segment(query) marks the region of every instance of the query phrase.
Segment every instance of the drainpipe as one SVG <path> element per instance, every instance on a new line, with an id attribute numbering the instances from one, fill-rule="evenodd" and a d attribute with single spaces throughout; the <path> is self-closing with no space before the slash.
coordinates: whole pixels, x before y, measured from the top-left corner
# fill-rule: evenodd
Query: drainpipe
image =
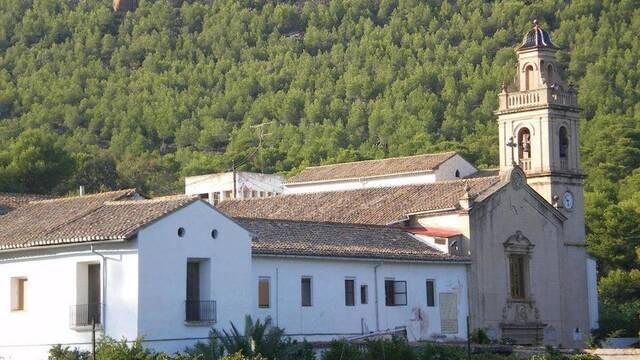
<path id="1" fill-rule="evenodd" d="M 275 307 L 276 327 L 279 327 L 279 269 L 280 268 L 276 267 L 275 286 L 275 291 L 276 295 L 275 302 Z"/>
<path id="2" fill-rule="evenodd" d="M 102 261 L 101 268 L 102 273 L 101 290 L 102 302 L 103 308 L 101 309 L 102 317 L 102 321 L 103 333 L 106 337 L 106 308 L 106 280 L 107 276 L 106 261 L 106 257 L 102 254 L 94 250 L 94 246 L 92 244 L 90 247 L 91 253 L 101 257 Z"/>
<path id="3" fill-rule="evenodd" d="M 380 262 L 374 266 L 374 283 L 375 305 L 375 309 L 376 327 L 376 331 L 378 332 L 380 331 L 379 318 L 379 305 L 378 284 L 378 280 L 377 271 L 379 267 L 384 263 Z"/>

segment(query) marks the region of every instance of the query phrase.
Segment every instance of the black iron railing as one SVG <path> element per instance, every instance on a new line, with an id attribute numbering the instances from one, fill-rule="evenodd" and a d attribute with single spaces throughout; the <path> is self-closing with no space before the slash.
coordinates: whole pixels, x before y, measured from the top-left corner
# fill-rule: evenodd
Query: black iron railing
<path id="1" fill-rule="evenodd" d="M 89 326 L 95 323 L 97 325 L 101 324 L 101 320 L 103 304 L 99 303 L 92 304 L 88 304 L 76 305 L 71 306 L 70 311 L 70 324 L 72 327 Z"/>
<path id="2" fill-rule="evenodd" d="M 191 322 L 199 321 L 216 322 L 216 302 L 212 300 L 208 301 L 198 301 L 186 300 L 185 303 L 185 317 L 186 321 Z"/>

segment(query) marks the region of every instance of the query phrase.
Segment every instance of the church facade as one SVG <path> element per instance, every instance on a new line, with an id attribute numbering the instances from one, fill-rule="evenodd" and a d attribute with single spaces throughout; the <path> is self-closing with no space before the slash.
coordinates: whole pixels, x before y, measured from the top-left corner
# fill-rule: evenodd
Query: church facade
<path id="1" fill-rule="evenodd" d="M 219 207 L 231 216 L 281 218 L 318 221 L 368 223 L 400 227 L 443 251 L 470 256 L 472 260 L 468 273 L 471 328 L 486 328 L 491 337 L 512 339 L 521 344 L 548 344 L 572 347 L 582 346 L 591 329 L 597 327 L 597 296 L 595 280 L 595 262 L 586 255 L 583 191 L 583 175 L 580 168 L 576 89 L 562 81 L 555 58 L 556 48 L 548 33 L 535 24 L 516 51 L 518 58 L 516 80 L 499 94 L 499 108 L 496 112 L 499 132 L 500 166 L 496 171 L 479 171 L 463 159 L 454 162 L 449 154 L 436 154 L 312 167 L 289 179 L 284 185 L 284 194 L 272 199 L 223 202 Z M 429 178 L 416 176 L 421 174 L 435 174 Z M 343 189 L 335 184 L 348 184 Z"/>

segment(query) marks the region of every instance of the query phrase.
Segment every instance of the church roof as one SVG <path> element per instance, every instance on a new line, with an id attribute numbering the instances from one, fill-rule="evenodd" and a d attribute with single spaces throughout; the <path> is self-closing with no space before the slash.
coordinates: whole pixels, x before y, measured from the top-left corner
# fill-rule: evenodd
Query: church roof
<path id="1" fill-rule="evenodd" d="M 542 48 L 559 49 L 551 40 L 549 33 L 543 29 L 539 26 L 537 20 L 534 20 L 534 27 L 524 36 L 523 41 L 521 45 L 517 50 L 522 50 L 536 48 Z"/>
<path id="2" fill-rule="evenodd" d="M 437 170 L 439 165 L 457 154 L 454 152 L 446 152 L 444 153 L 428 154 L 372 160 L 368 160 L 327 165 L 307 167 L 299 174 L 289 178 L 287 184 L 320 181 L 352 179 L 354 178 L 402 174 Z"/>
<path id="3" fill-rule="evenodd" d="M 191 202 L 196 201 L 195 197 L 179 196 L 146 200 L 134 200 L 135 190 L 129 189 L 81 196 L 32 201 L 0 217 L 0 249 L 10 249 L 63 244 L 78 243 L 97 240 L 126 239 L 134 236 L 139 229 L 161 217 Z"/>
<path id="4" fill-rule="evenodd" d="M 3 215 L 21 206 L 25 205 L 34 200 L 39 200 L 48 198 L 47 196 L 34 194 L 3 193 L 0 193 L 0 215 Z"/>
<path id="5" fill-rule="evenodd" d="M 469 184 L 471 193 L 480 193 L 500 181 L 500 176 L 487 176 L 476 178 L 392 187 L 371 188 L 343 191 L 278 195 L 274 197 L 243 200 L 231 200 L 222 202 L 216 207 L 231 217 L 278 219 L 305 221 L 385 225 L 404 220 L 411 214 L 441 210 L 457 210 L 460 198 L 465 194 L 465 184 Z"/>
<path id="6" fill-rule="evenodd" d="M 401 229 L 387 226 L 317 222 L 282 220 L 235 218 L 237 223 L 254 234 L 255 238 L 252 243 L 252 253 L 259 255 L 294 256 L 364 258 L 397 260 L 430 261 L 449 261 L 453 262 L 468 261 L 468 258 L 450 255 L 435 249 L 413 237 Z"/>

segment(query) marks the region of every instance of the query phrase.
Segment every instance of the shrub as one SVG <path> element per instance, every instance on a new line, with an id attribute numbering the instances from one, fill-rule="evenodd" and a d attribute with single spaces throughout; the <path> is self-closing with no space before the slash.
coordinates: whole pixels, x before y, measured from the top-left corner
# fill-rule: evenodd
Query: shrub
<path id="1" fill-rule="evenodd" d="M 131 346 L 128 345 L 126 339 L 118 341 L 108 337 L 104 337 L 98 341 L 96 352 L 96 360 L 150 360 L 157 359 L 157 355 L 150 350 L 143 347 L 141 338 L 139 338 L 131 344 Z"/>
<path id="2" fill-rule="evenodd" d="M 90 354 L 87 352 L 81 351 L 75 348 L 71 350 L 68 346 L 63 348 L 61 345 L 55 345 L 49 350 L 48 357 L 49 360 L 86 360 L 90 358 Z"/>
<path id="3" fill-rule="evenodd" d="M 421 360 L 462 360 L 466 359 L 466 354 L 465 350 L 459 347 L 453 346 L 444 346 L 431 343 L 427 343 L 423 348 L 419 358 Z"/>
<path id="4" fill-rule="evenodd" d="M 333 340 L 330 344 L 328 349 L 322 353 L 321 360 L 364 360 L 364 356 L 362 351 L 356 346 L 345 341 Z"/>
<path id="5" fill-rule="evenodd" d="M 478 328 L 472 332 L 470 338 L 472 343 L 479 344 L 490 344 L 491 340 L 487 334 L 485 329 L 483 328 Z"/>
<path id="6" fill-rule="evenodd" d="M 366 341 L 366 351 L 364 355 L 364 360 L 413 360 L 417 359 L 416 351 L 402 338 L 398 337 L 394 337 L 390 340 L 372 340 Z"/>

